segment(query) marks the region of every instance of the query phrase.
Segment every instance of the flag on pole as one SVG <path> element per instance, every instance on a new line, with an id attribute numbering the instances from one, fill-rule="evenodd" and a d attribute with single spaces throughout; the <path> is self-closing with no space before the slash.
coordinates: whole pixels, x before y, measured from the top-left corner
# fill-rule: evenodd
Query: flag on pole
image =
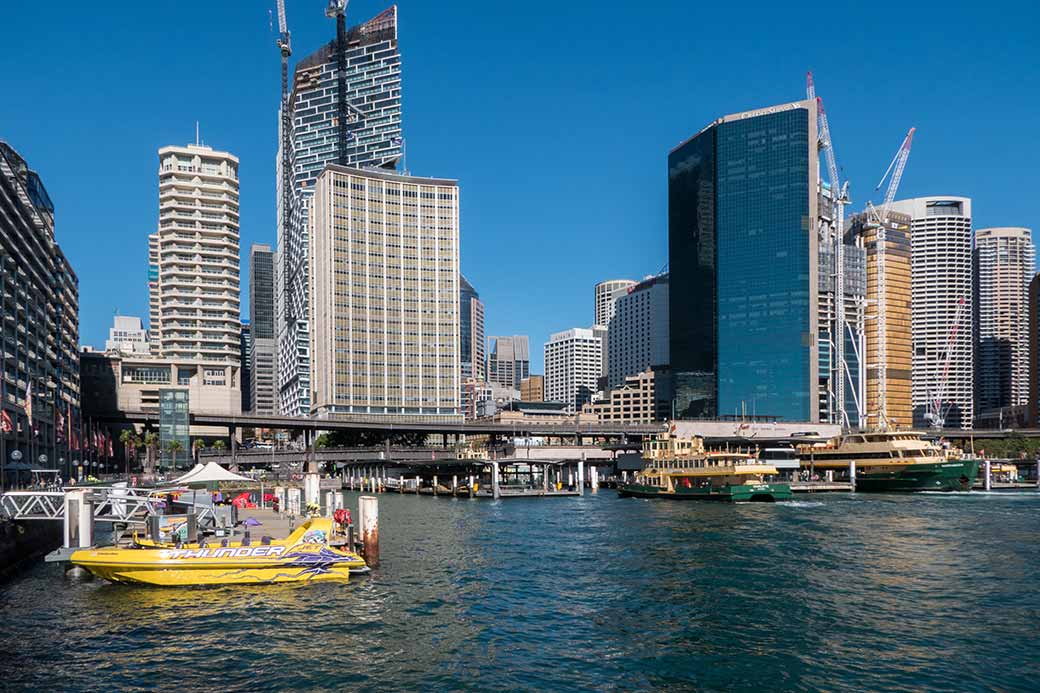
<path id="1" fill-rule="evenodd" d="M 109 458 L 115 457 L 114 456 L 113 442 L 111 432 L 109 432 L 107 436 L 108 441 L 107 448 L 107 454 Z"/>
<path id="2" fill-rule="evenodd" d="M 64 415 L 55 403 L 55 417 L 56 419 L 55 434 L 57 442 L 65 442 L 65 426 Z"/>
<path id="3" fill-rule="evenodd" d="M 30 429 L 33 429 L 33 417 L 32 394 L 32 385 L 31 380 L 27 386 L 24 410 Z"/>
<path id="4" fill-rule="evenodd" d="M 14 429 L 14 424 L 10 416 L 6 410 L 0 410 L 0 429 L 5 433 L 11 433 Z"/>

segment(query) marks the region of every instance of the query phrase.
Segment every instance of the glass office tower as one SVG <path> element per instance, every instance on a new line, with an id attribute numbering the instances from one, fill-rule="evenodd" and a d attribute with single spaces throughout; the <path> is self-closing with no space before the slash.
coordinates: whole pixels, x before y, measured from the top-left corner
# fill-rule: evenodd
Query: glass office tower
<path id="1" fill-rule="evenodd" d="M 816 232 L 818 163 L 815 102 L 805 101 L 723 117 L 672 151 L 669 156 L 669 260 L 671 273 L 670 346 L 675 396 L 674 417 L 757 415 L 792 421 L 818 421 L 816 401 L 818 353 L 816 344 L 819 252 Z"/>

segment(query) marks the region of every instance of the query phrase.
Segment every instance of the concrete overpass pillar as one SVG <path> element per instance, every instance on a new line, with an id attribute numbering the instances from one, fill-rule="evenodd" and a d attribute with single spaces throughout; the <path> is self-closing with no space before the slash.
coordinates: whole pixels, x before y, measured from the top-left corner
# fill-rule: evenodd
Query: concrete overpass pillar
<path id="1" fill-rule="evenodd" d="M 233 426 L 229 426 L 229 448 L 231 452 L 231 467 L 232 471 L 238 471 L 237 458 L 237 427 Z"/>

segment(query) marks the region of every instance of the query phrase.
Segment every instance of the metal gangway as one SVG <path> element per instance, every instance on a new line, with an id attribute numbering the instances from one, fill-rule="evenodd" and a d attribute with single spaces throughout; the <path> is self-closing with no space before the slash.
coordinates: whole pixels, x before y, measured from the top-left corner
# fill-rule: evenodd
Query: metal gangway
<path id="1" fill-rule="evenodd" d="M 118 486 L 65 487 L 62 491 L 46 490 L 29 490 L 9 491 L 0 495 L 0 517 L 18 521 L 59 521 L 63 523 L 63 547 L 47 557 L 47 561 L 63 561 L 73 550 L 94 546 L 94 526 L 98 522 L 144 526 L 149 516 L 161 514 L 169 510 L 167 498 L 171 492 L 186 491 L 181 488 L 142 488 Z M 189 505 L 200 523 L 214 518 L 214 508 L 210 505 L 178 502 Z"/>

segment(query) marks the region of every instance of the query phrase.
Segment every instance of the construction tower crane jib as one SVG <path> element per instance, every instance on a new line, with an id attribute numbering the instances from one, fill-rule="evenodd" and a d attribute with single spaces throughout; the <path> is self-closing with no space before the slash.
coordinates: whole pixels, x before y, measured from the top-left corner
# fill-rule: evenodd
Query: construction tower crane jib
<path id="1" fill-rule="evenodd" d="M 832 421 L 848 428 L 850 423 L 846 408 L 846 375 L 850 374 L 845 353 L 845 332 L 846 328 L 844 258 L 844 206 L 849 203 L 847 185 L 843 186 L 839 178 L 833 142 L 823 101 L 816 93 L 812 72 L 807 72 L 806 97 L 817 102 L 818 148 L 824 155 L 831 189 L 832 216 L 829 238 L 821 239 L 832 247 L 834 262 L 833 291 L 833 317 L 830 332 L 834 358 L 831 369 L 830 388 L 834 403 Z M 857 402 L 860 411 L 858 425 L 863 423 L 862 404 Z"/>

